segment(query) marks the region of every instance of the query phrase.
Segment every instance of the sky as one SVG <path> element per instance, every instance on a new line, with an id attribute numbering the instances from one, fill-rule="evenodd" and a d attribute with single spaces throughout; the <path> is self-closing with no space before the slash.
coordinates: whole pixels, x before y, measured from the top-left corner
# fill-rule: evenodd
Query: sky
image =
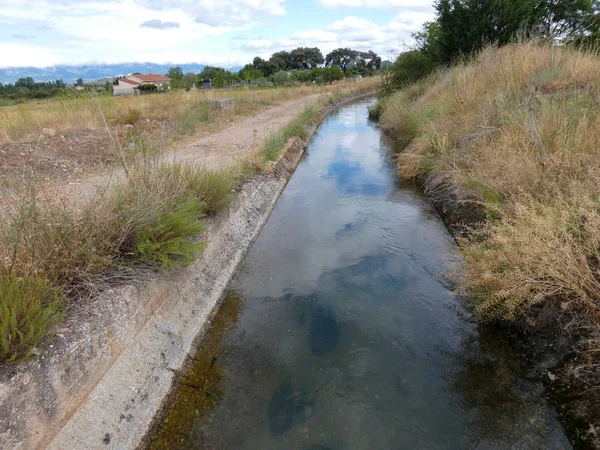
<path id="1" fill-rule="evenodd" d="M 399 50 L 410 41 L 410 34 L 434 17 L 432 0 L 121 0 L 0 0 L 0 68 L 29 66 L 40 67 L 69 64 L 141 62 L 168 63 L 200 63 L 229 67 L 247 64 L 257 55 L 267 59 L 273 52 L 301 47 L 319 47 L 324 55 L 335 48 L 348 47 L 362 51 L 373 50 L 385 59 L 391 59 L 391 52 Z"/>

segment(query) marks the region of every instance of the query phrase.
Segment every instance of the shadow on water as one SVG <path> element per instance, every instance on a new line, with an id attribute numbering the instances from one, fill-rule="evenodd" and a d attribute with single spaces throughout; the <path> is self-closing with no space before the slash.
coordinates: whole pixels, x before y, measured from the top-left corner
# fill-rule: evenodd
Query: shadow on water
<path id="1" fill-rule="evenodd" d="M 273 436 L 281 436 L 293 426 L 302 424 L 312 412 L 314 404 L 315 393 L 308 393 L 300 391 L 295 391 L 290 381 L 284 381 L 272 395 L 268 410 L 268 416 L 270 431 Z"/>
<path id="2" fill-rule="evenodd" d="M 311 354 L 319 356 L 332 351 L 337 347 L 339 338 L 339 326 L 337 322 L 335 312 L 331 309 L 319 305 L 314 308 L 312 313 L 309 336 L 308 340 Z"/>
<path id="3" fill-rule="evenodd" d="M 181 377 L 164 413 L 160 418 L 160 423 L 156 426 L 151 438 L 146 444 L 146 448 L 159 450 L 198 449 L 203 449 L 202 439 L 189 431 L 193 429 L 196 421 L 201 418 L 206 417 L 210 410 L 216 407 L 223 394 L 221 383 L 223 376 L 223 366 L 220 360 L 223 356 L 222 339 L 224 334 L 235 322 L 242 306 L 241 298 L 231 294 L 224 299 L 215 318 L 194 355 L 190 360 L 189 368 Z"/>
<path id="4" fill-rule="evenodd" d="M 540 384 L 526 377 L 528 367 L 497 331 L 478 327 L 444 279 L 450 260 L 460 260 L 453 241 L 435 212 L 413 186 L 398 180 L 388 147 L 379 130 L 367 121 L 368 101 L 342 108 L 323 123 L 263 230 L 228 287 L 244 300 L 236 314 L 224 312 L 225 319 L 198 349 L 200 362 L 184 375 L 150 448 L 242 449 L 564 449 L 570 447 Z"/>

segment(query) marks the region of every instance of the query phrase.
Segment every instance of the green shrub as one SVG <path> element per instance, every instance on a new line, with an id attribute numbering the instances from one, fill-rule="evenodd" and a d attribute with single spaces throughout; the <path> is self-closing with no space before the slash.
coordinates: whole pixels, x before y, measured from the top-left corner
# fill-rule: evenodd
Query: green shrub
<path id="1" fill-rule="evenodd" d="M 65 314 L 65 299 L 61 290 L 53 287 L 48 281 L 34 275 L 21 278 L 11 275 L 0 277 L 0 362 L 15 362 L 29 357 L 36 346 L 45 338 L 49 336 L 56 325 L 61 322 Z"/>
<path id="2" fill-rule="evenodd" d="M 383 107 L 380 101 L 377 102 L 377 103 L 372 106 L 368 108 L 368 115 L 370 120 L 377 121 L 380 119 L 381 115 L 383 112 Z"/>
<path id="3" fill-rule="evenodd" d="M 164 268 L 170 268 L 189 264 L 204 247 L 202 243 L 193 242 L 192 238 L 206 229 L 201 221 L 203 206 L 202 202 L 190 194 L 187 198 L 181 200 L 172 210 L 163 212 L 154 223 L 149 224 L 139 235 L 139 241 L 136 251 L 138 258 L 142 261 L 148 263 L 157 263 Z"/>
<path id="4" fill-rule="evenodd" d="M 141 95 L 148 94 L 157 93 L 158 91 L 158 86 L 151 84 L 146 85 L 142 84 L 137 87 L 137 88 L 140 92 Z"/>
<path id="5" fill-rule="evenodd" d="M 436 67 L 435 62 L 427 55 L 417 50 L 401 53 L 391 67 L 385 83 L 388 90 L 401 88 L 409 85 L 431 74 Z"/>

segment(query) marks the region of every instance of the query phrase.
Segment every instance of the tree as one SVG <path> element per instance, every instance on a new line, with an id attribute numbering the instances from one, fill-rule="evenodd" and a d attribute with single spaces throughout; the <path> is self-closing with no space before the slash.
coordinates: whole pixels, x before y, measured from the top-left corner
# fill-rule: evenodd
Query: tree
<path id="1" fill-rule="evenodd" d="M 319 48 L 298 47 L 290 52 L 290 65 L 286 69 L 296 69 L 300 70 L 311 69 L 319 65 L 323 64 L 325 60 Z"/>
<path id="2" fill-rule="evenodd" d="M 352 66 L 356 63 L 356 59 L 358 55 L 357 51 L 346 48 L 339 48 L 334 50 L 327 55 L 325 59 L 325 65 L 328 67 L 337 66 L 341 68 L 345 73 L 348 68 Z"/>
<path id="3" fill-rule="evenodd" d="M 35 89 L 36 85 L 35 81 L 30 77 L 25 77 L 27 78 L 22 78 L 18 79 L 15 83 L 15 88 L 26 89 L 31 90 Z"/>
<path id="4" fill-rule="evenodd" d="M 436 0 L 435 7 L 437 14 L 437 28 L 431 24 L 415 35 L 419 49 L 447 64 L 451 63 L 461 56 L 472 54 L 488 44 L 504 45 L 514 40 L 520 33 L 529 32 L 555 40 L 563 41 L 571 39 L 575 36 L 590 35 L 597 29 L 600 22 L 591 20 L 597 10 L 598 0 Z"/>
<path id="5" fill-rule="evenodd" d="M 74 85 L 77 86 L 84 86 L 84 82 L 82 78 L 77 78 L 77 79 Z"/>
<path id="6" fill-rule="evenodd" d="M 182 87 L 187 91 L 188 91 L 193 87 L 197 80 L 197 75 L 191 72 L 190 72 L 183 75 L 182 80 Z"/>
<path id="7" fill-rule="evenodd" d="M 240 79 L 248 82 L 250 81 L 257 80 L 264 77 L 263 73 L 259 69 L 255 68 L 253 64 L 247 64 L 237 73 Z"/>
<path id="8" fill-rule="evenodd" d="M 274 84 L 277 86 L 282 86 L 286 84 L 290 81 L 290 77 L 288 74 L 288 72 L 284 70 L 281 70 L 277 72 L 272 76 Z"/>
<path id="9" fill-rule="evenodd" d="M 239 80 L 238 74 L 233 73 L 223 68 L 212 66 L 205 66 L 202 72 L 198 75 L 199 79 L 211 80 L 211 84 L 216 88 L 221 88 L 225 87 L 229 84 Z"/>
<path id="10" fill-rule="evenodd" d="M 323 69 L 322 74 L 324 82 L 330 84 L 336 81 L 340 80 L 344 78 L 344 72 L 340 66 L 334 65 L 334 66 Z"/>
<path id="11" fill-rule="evenodd" d="M 283 70 L 289 70 L 293 68 L 292 63 L 292 57 L 290 53 L 286 51 L 281 51 L 275 53 L 270 57 L 269 62 L 272 67 L 274 73 Z"/>
<path id="12" fill-rule="evenodd" d="M 359 74 L 364 75 L 369 75 L 381 69 L 381 58 L 374 52 L 371 50 L 367 52 L 357 52 L 357 54 L 355 62 L 354 67 Z"/>
<path id="13" fill-rule="evenodd" d="M 180 66 L 176 66 L 170 68 L 167 73 L 166 76 L 171 79 L 170 85 L 172 89 L 179 89 L 183 87 L 183 74 L 182 70 Z"/>

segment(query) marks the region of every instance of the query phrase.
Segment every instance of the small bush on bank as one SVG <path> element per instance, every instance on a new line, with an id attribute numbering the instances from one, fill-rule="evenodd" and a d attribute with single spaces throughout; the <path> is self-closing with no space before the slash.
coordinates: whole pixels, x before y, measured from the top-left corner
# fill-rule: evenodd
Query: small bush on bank
<path id="1" fill-rule="evenodd" d="M 82 210 L 52 198 L 41 198 L 33 180 L 27 181 L 25 192 L 3 205 L 3 214 L 7 220 L 0 227 L 0 237 L 3 242 L 0 273 L 11 275 L 2 277 L 0 286 L 0 361 L 24 359 L 64 316 L 68 299 L 62 293 L 61 286 L 80 286 L 85 291 L 85 285 L 108 268 L 139 261 L 165 268 L 170 268 L 188 264 L 204 247 L 193 239 L 204 230 L 202 219 L 205 215 L 216 213 L 231 201 L 231 188 L 236 178 L 228 173 L 207 172 L 192 165 L 168 165 L 142 157 L 131 164 L 128 178 L 113 191 L 101 193 L 86 209 Z"/>
<path id="2" fill-rule="evenodd" d="M 0 294 L 3 298 L 0 302 L 0 361 L 13 362 L 28 358 L 41 341 L 50 335 L 54 326 L 61 322 L 66 312 L 64 296 L 61 289 L 57 288 L 47 281 L 35 275 L 19 278 L 12 274 L 0 276 Z"/>
<path id="3" fill-rule="evenodd" d="M 437 63 L 427 54 L 417 50 L 413 50 L 400 54 L 390 69 L 385 81 L 385 86 L 389 91 L 396 89 L 405 87 L 431 74 L 437 66 Z"/>
<path id="4" fill-rule="evenodd" d="M 162 212 L 154 222 L 149 225 L 139 233 L 136 255 L 142 262 L 159 264 L 163 268 L 167 269 L 191 263 L 197 254 L 203 250 L 203 244 L 194 242 L 193 238 L 206 229 L 201 221 L 203 206 L 202 202 L 196 197 L 191 195 L 186 198 L 179 199 L 172 209 Z"/>

